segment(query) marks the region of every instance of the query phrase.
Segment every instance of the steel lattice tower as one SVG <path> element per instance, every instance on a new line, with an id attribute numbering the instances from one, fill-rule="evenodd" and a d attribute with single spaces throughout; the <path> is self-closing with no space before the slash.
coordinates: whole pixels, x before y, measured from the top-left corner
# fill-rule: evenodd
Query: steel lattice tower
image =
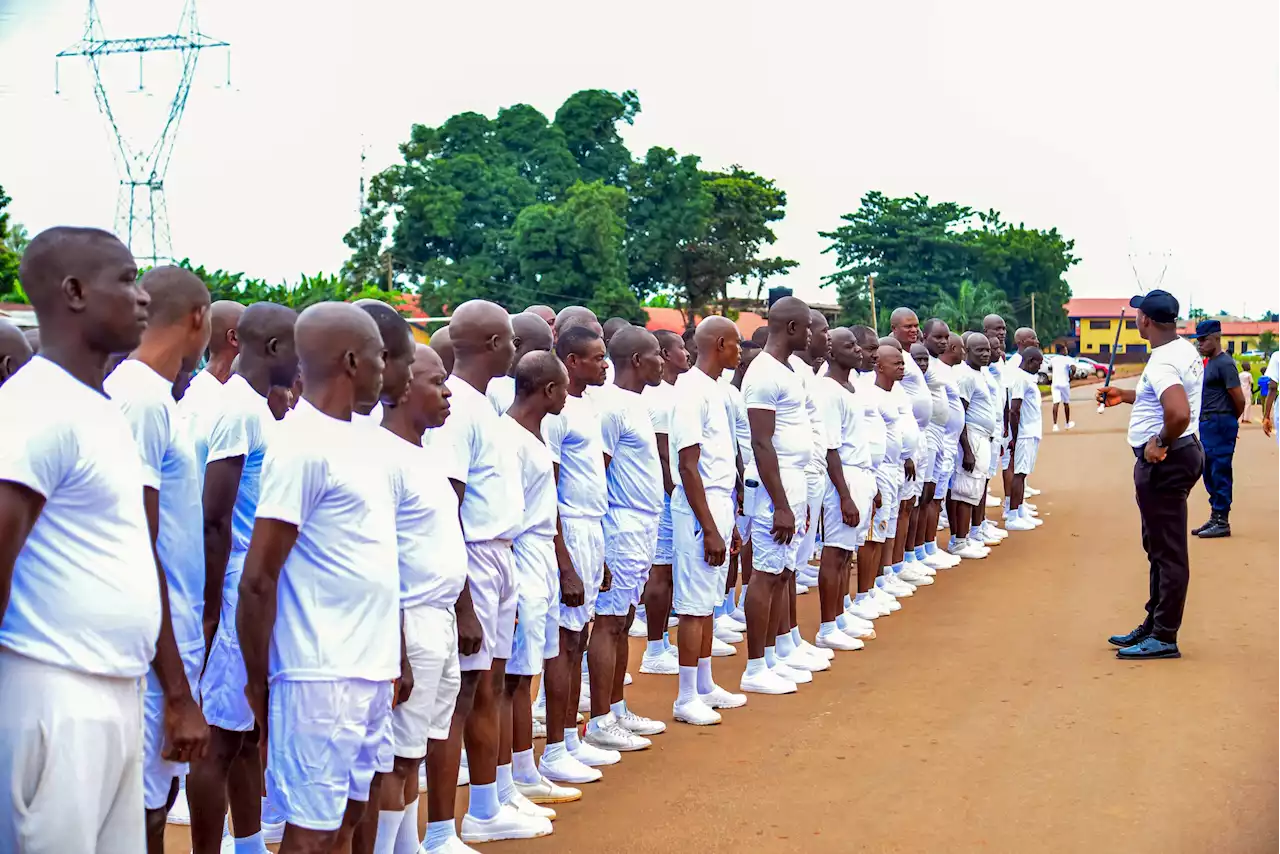
<path id="1" fill-rule="evenodd" d="M 99 108 L 109 123 L 116 145 L 114 151 L 122 173 L 116 216 L 116 229 L 138 260 L 153 265 L 171 260 L 172 248 L 164 194 L 164 181 L 194 76 L 200 50 L 211 48 L 227 48 L 230 44 L 205 35 L 199 29 L 194 0 L 186 0 L 176 33 L 161 36 L 106 40 L 94 0 L 89 0 L 85 31 L 80 41 L 56 55 L 56 60 L 84 56 L 93 71 L 95 95 Z M 135 53 L 139 62 L 139 88 L 142 88 L 142 64 L 145 53 L 178 51 L 181 55 L 179 79 L 163 129 L 148 147 L 136 147 L 122 129 L 112 108 L 102 73 L 102 59 L 110 55 Z"/>

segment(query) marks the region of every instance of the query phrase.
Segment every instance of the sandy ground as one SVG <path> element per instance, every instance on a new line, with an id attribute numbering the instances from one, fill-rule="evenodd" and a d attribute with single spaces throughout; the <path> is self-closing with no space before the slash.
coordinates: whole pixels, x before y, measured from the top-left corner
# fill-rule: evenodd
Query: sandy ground
<path id="1" fill-rule="evenodd" d="M 702 729 L 675 724 L 647 752 L 627 755 L 576 803 L 561 806 L 555 834 L 543 840 L 483 846 L 488 852 L 849 852 L 1260 852 L 1277 850 L 1277 450 L 1256 425 L 1244 428 L 1236 457 L 1233 538 L 1202 542 L 1192 537 L 1192 580 L 1178 661 L 1118 662 L 1105 637 L 1130 629 L 1141 620 L 1148 579 L 1132 492 L 1132 454 L 1125 442 L 1126 407 L 1096 416 L 1087 387 L 1075 389 L 1077 429 L 1045 436 L 1033 482 L 1044 527 L 1012 536 L 986 559 L 946 572 L 876 626 L 879 637 L 860 652 L 840 653 L 833 667 L 794 696 L 752 697 L 745 709 L 726 711 L 723 725 Z M 638 711 L 670 721 L 676 678 L 638 675 L 640 643 L 633 640 L 631 703 Z M 742 645 L 737 656 L 715 661 L 718 682 L 735 690 L 746 656 Z M 801 628 L 810 639 L 817 624 L 817 592 L 800 598 Z M 1192 526 L 1207 518 L 1206 494 L 1198 486 L 1190 502 Z M 167 852 L 189 851 L 185 829 L 170 827 Z M 466 789 L 459 789 L 459 816 L 465 808 Z"/>

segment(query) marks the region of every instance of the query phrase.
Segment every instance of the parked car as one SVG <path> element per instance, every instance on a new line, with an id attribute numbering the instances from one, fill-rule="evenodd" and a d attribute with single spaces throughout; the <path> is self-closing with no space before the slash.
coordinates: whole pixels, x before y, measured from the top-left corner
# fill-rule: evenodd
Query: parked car
<path id="1" fill-rule="evenodd" d="M 1101 379 L 1105 379 L 1107 370 L 1107 365 L 1086 357 L 1081 356 L 1074 359 L 1074 365 L 1080 372 L 1080 378 L 1086 378 L 1095 376 Z"/>
<path id="2" fill-rule="evenodd" d="M 1054 360 L 1066 360 L 1068 364 L 1068 375 L 1071 380 L 1084 379 L 1096 375 L 1094 368 L 1095 363 L 1087 359 L 1077 359 L 1061 354 L 1046 354 L 1042 368 L 1037 377 L 1038 383 L 1044 385 L 1051 383 L 1051 368 Z M 1102 375 L 1105 375 L 1105 366 L 1102 366 Z"/>

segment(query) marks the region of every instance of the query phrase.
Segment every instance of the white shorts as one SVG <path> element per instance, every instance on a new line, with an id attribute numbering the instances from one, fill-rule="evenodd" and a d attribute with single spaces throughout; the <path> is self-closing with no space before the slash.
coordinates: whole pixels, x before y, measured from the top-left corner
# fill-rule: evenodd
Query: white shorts
<path id="1" fill-rule="evenodd" d="M 959 434 L 945 436 L 941 451 L 934 474 L 937 487 L 934 497 L 943 498 L 950 487 L 954 473 L 957 467 L 960 454 L 959 444 L 960 440 Z"/>
<path id="2" fill-rule="evenodd" d="M 924 447 L 924 466 L 922 471 L 917 463 L 917 479 L 924 483 L 938 483 L 937 476 L 945 454 L 945 426 L 930 423 L 924 432 L 922 443 Z"/>
<path id="3" fill-rule="evenodd" d="M 389 773 L 393 769 L 392 702 L 394 684 L 390 681 L 347 680 L 329 681 L 295 681 L 283 679 L 271 683 L 269 697 L 268 753 L 266 774 L 267 796 L 288 824 L 304 829 L 329 832 L 340 828 L 348 801 L 367 802 L 374 773 Z"/>
<path id="4" fill-rule="evenodd" d="M 904 498 L 905 484 L 911 482 L 905 480 L 902 469 L 895 463 L 887 463 L 879 466 L 875 471 L 876 486 L 881 499 L 881 506 L 874 512 L 872 524 L 868 537 L 872 542 L 883 543 L 895 536 L 901 502 Z"/>
<path id="5" fill-rule="evenodd" d="M 476 654 L 460 657 L 461 671 L 488 671 L 495 659 L 508 659 L 511 653 L 517 606 L 515 586 L 514 559 L 510 541 L 492 540 L 466 544 L 468 564 L 468 580 L 473 606 L 482 630 L 481 648 Z"/>
<path id="6" fill-rule="evenodd" d="M 1055 404 L 1062 403 L 1069 403 L 1071 389 L 1069 385 L 1064 387 L 1055 385 L 1051 387 L 1051 402 Z"/>
<path id="7" fill-rule="evenodd" d="M 877 489 L 874 473 L 870 470 L 844 466 L 843 475 L 851 497 L 859 513 L 859 524 L 855 527 L 846 526 L 843 521 L 838 495 L 834 486 L 829 481 L 823 505 L 824 545 L 849 551 L 855 550 L 864 543 L 872 522 L 872 503 Z"/>
<path id="8" fill-rule="evenodd" d="M 677 615 L 692 616 L 709 616 L 724 599 L 728 575 L 728 552 L 734 520 L 734 508 L 730 494 L 713 490 L 706 494 L 708 506 L 726 546 L 725 560 L 718 566 L 709 565 L 705 559 L 703 530 L 692 512 L 674 508 L 672 514 L 675 561 L 673 565 L 673 609 Z"/>
<path id="9" fill-rule="evenodd" d="M 1000 437 L 991 437 L 990 442 L 990 457 L 987 472 L 988 479 L 995 478 L 1000 474 L 1001 470 L 1002 445 Z"/>
<path id="10" fill-rule="evenodd" d="M 1008 470 L 1012 464 L 1012 450 L 1009 436 L 1005 435 L 1002 439 L 1000 454 L 1000 471 Z"/>
<path id="11" fill-rule="evenodd" d="M 654 560 L 654 565 L 671 565 L 673 561 L 673 554 L 671 512 L 671 501 L 669 495 L 664 495 L 664 506 L 659 516 L 656 546 Z"/>
<path id="12" fill-rule="evenodd" d="M 235 627 L 219 624 L 199 683 L 201 707 L 208 724 L 230 732 L 250 732 L 256 727 L 256 721 L 244 693 L 247 681 L 243 657 L 235 633 Z"/>
<path id="13" fill-rule="evenodd" d="M 595 614 L 609 616 L 627 616 L 631 608 L 637 605 L 654 561 L 659 515 L 624 507 L 611 507 L 603 520 L 604 560 L 611 573 L 611 588 L 597 595 Z"/>
<path id="14" fill-rule="evenodd" d="M 807 525 L 796 551 L 797 569 L 808 564 L 813 557 L 819 528 L 823 513 L 823 503 L 826 487 L 830 484 L 825 469 L 819 472 L 806 471 L 806 500 L 805 517 L 802 521 L 807 520 Z"/>
<path id="15" fill-rule="evenodd" d="M 1014 474 L 1028 475 L 1033 471 L 1038 454 L 1039 438 L 1029 437 L 1018 437 L 1014 451 L 1013 468 Z"/>
<path id="16" fill-rule="evenodd" d="M 803 538 L 807 507 L 807 480 L 801 478 L 797 472 L 784 473 L 783 488 L 795 520 L 795 532 L 790 543 L 780 543 L 773 540 L 772 530 L 775 505 L 763 484 L 753 490 L 749 490 L 746 497 L 745 514 L 750 520 L 753 571 L 759 571 L 774 575 L 797 568 L 798 549 Z"/>
<path id="17" fill-rule="evenodd" d="M 563 539 L 574 566 L 582 581 L 585 595 L 584 604 L 573 608 L 562 606 L 560 610 L 560 626 L 571 631 L 582 631 L 594 616 L 599 589 L 603 581 L 604 547 L 602 519 L 594 517 L 562 517 L 561 524 Z"/>
<path id="18" fill-rule="evenodd" d="M 916 468 L 916 477 L 912 480 L 906 480 L 904 475 L 899 485 L 899 502 L 903 502 L 917 499 L 921 497 L 924 483 L 925 457 L 925 440 L 922 434 L 918 449 L 911 456 Z M 902 474 L 901 464 L 898 464 L 899 473 Z"/>
<path id="19" fill-rule="evenodd" d="M 143 754 L 143 718 L 140 679 L 93 676 L 50 665 L 0 648 L 0 696 L 3 700 L 0 733 L 0 852 L 97 852 L 101 854 L 136 854 L 146 849 L 142 770 Z"/>
<path id="20" fill-rule="evenodd" d="M 402 610 L 405 648 L 413 677 L 413 689 L 408 699 L 393 709 L 391 719 L 395 756 L 408 759 L 420 759 L 426 756 L 427 740 L 447 740 L 460 686 L 456 617 L 453 608 L 441 608 L 428 605 L 419 605 Z"/>
<path id="21" fill-rule="evenodd" d="M 965 471 L 962 464 L 956 467 L 951 486 L 952 494 L 955 499 L 971 505 L 977 505 L 981 499 L 988 479 L 988 469 L 991 459 L 990 438 L 975 432 L 969 435 L 970 446 L 973 452 L 975 464 L 973 472 Z"/>
<path id="22" fill-rule="evenodd" d="M 556 561 L 554 539 L 528 535 L 515 539 L 514 548 L 517 583 L 517 618 L 511 655 L 506 668 L 508 675 L 534 676 L 542 672 L 545 660 L 554 658 L 559 654 L 560 598 L 559 569 Z"/>
<path id="23" fill-rule="evenodd" d="M 143 702 L 144 722 L 143 740 L 144 748 L 143 778 L 145 807 L 149 810 L 166 808 L 173 781 L 187 775 L 187 764 L 168 761 L 161 757 L 165 740 L 164 715 L 164 697 L 153 670 L 147 673 Z M 193 699 L 199 699 L 200 672 L 204 662 L 203 640 L 180 654 Z"/>

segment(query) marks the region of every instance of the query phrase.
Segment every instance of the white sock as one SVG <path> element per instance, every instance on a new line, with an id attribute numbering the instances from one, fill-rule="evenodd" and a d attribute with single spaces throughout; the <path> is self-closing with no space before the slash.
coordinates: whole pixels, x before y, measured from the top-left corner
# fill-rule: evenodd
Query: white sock
<path id="1" fill-rule="evenodd" d="M 651 640 L 647 642 L 645 654 L 651 656 L 661 655 L 665 651 L 665 646 L 663 640 Z"/>
<path id="2" fill-rule="evenodd" d="M 597 731 L 603 728 L 608 715 L 604 715 L 590 718 L 587 727 L 587 732 Z"/>
<path id="3" fill-rule="evenodd" d="M 746 672 L 747 676 L 755 676 L 767 669 L 766 661 L 763 657 L 756 659 L 749 659 L 747 663 Z"/>
<path id="4" fill-rule="evenodd" d="M 540 776 L 535 765 L 533 757 L 533 748 L 523 751 L 513 752 L 512 774 L 514 780 L 524 784 L 536 783 L 540 781 Z"/>
<path id="5" fill-rule="evenodd" d="M 499 801 L 502 803 L 509 803 L 516 790 L 515 789 L 513 778 L 513 767 L 511 763 L 503 765 L 498 765 L 496 769 L 496 781 Z"/>
<path id="6" fill-rule="evenodd" d="M 418 800 L 414 799 L 406 805 L 396 838 L 394 854 L 416 854 L 421 841 L 418 836 Z"/>
<path id="7" fill-rule="evenodd" d="M 747 596 L 748 584 L 744 582 L 741 586 L 736 610 L 739 608 L 744 608 Z"/>
<path id="8" fill-rule="evenodd" d="M 793 644 L 797 647 L 801 646 L 803 640 L 798 625 L 791 628 L 790 634 Z"/>
<path id="9" fill-rule="evenodd" d="M 764 659 L 768 668 L 773 668 L 776 663 L 776 651 L 775 646 L 766 646 Z"/>
<path id="10" fill-rule="evenodd" d="M 426 852 L 437 850 L 457 836 L 454 818 L 433 822 L 429 822 L 426 826 L 426 836 L 423 842 L 423 847 Z"/>
<path id="11" fill-rule="evenodd" d="M 690 666 L 680 665 L 679 670 L 679 681 L 678 694 L 676 702 L 681 703 L 691 700 L 696 696 L 697 666 Z"/>
<path id="12" fill-rule="evenodd" d="M 564 744 L 566 749 L 571 753 L 579 749 L 581 745 L 576 727 L 574 728 L 566 728 L 564 731 Z"/>
<path id="13" fill-rule="evenodd" d="M 235 854 L 266 854 L 267 850 L 261 831 L 250 836 L 249 837 L 234 837 L 234 848 Z"/>
<path id="14" fill-rule="evenodd" d="M 378 814 L 377 828 L 374 849 L 374 854 L 394 854 L 400 827 L 406 814 L 403 810 L 395 811 L 381 810 Z"/>
<path id="15" fill-rule="evenodd" d="M 627 714 L 627 709 L 625 699 L 616 703 L 612 703 L 610 706 L 610 712 L 614 715 L 615 719 L 619 719 L 623 717 Z"/>
<path id="16" fill-rule="evenodd" d="M 829 622 L 822 622 L 820 625 L 819 636 L 824 637 L 833 634 L 837 629 L 836 622 L 833 621 Z"/>
<path id="17" fill-rule="evenodd" d="M 795 644 L 789 632 L 776 636 L 776 654 L 784 658 L 790 656 L 795 649 Z"/>
<path id="18" fill-rule="evenodd" d="M 698 659 L 697 670 L 696 668 L 697 682 L 696 686 L 698 694 L 707 694 L 714 690 L 716 687 L 712 677 L 711 658 L 709 657 Z"/>
<path id="19" fill-rule="evenodd" d="M 548 743 L 544 750 L 541 759 L 542 762 L 550 763 L 562 759 L 567 752 L 567 746 L 563 741 L 555 743 Z"/>

